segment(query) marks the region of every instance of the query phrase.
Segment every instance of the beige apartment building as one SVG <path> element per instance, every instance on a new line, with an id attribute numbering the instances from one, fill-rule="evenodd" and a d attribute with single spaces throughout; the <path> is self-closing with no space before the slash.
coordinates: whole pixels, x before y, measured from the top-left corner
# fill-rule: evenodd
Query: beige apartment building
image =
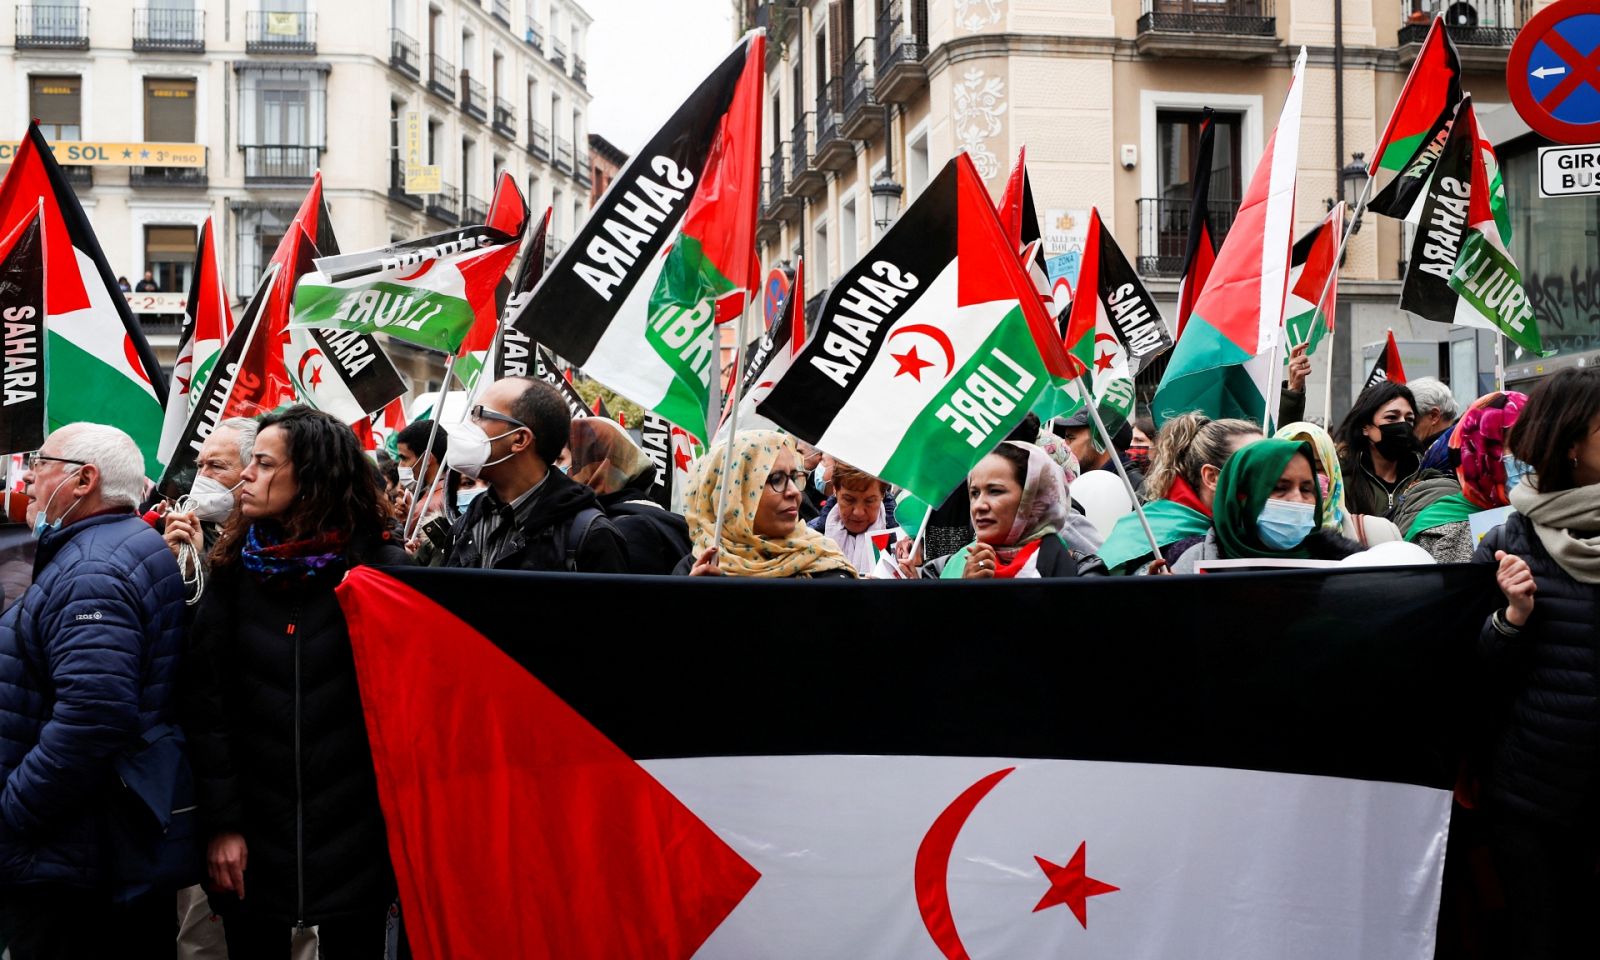
<path id="1" fill-rule="evenodd" d="M 50 140 L 124 144 L 171 142 L 203 145 L 203 166 L 179 167 L 116 152 L 109 163 L 70 166 L 68 172 L 115 272 L 136 283 L 147 268 L 162 292 L 187 291 L 199 226 L 210 216 L 219 230 L 226 283 L 233 301 L 246 297 L 319 169 L 339 241 L 347 251 L 407 239 L 482 220 L 500 171 L 513 175 L 534 208 L 553 205 L 552 257 L 587 215 L 591 183 L 586 48 L 590 17 L 576 0 L 237 0 L 228 4 L 195 0 L 48 0 L 12 6 L 0 26 L 0 140 L 16 140 L 36 116 Z M 419 159 L 440 169 L 440 190 L 426 194 L 406 192 L 403 123 L 414 111 L 422 138 Z M 161 359 L 171 362 L 179 324 L 170 298 L 154 297 L 142 319 Z M 397 344 L 392 353 L 419 390 L 438 385 L 439 357 Z"/>
<path id="2" fill-rule="evenodd" d="M 828 283 L 872 244 L 885 225 L 873 198 L 902 210 L 956 151 L 967 151 L 997 198 L 1020 148 L 1026 146 L 1034 197 L 1050 254 L 1066 256 L 1081 237 L 1089 209 L 1097 208 L 1123 250 L 1172 316 L 1186 238 L 1200 110 L 1213 107 L 1217 131 L 1209 191 L 1212 221 L 1223 236 L 1281 110 L 1299 48 L 1308 50 L 1296 217 L 1298 234 L 1316 227 L 1337 197 L 1356 198 L 1365 180 L 1356 160 L 1371 153 L 1435 12 L 1445 13 L 1480 117 L 1506 110 L 1505 62 L 1518 28 L 1546 3 L 1529 0 L 742 0 L 742 23 L 768 29 L 766 159 L 759 238 L 763 263 L 771 267 L 805 255 L 808 294 L 820 298 Z M 1493 373 L 1493 339 L 1470 330 L 1420 321 L 1396 308 L 1410 228 L 1369 214 L 1349 246 L 1343 269 L 1335 348 L 1316 358 L 1308 413 L 1321 416 L 1324 379 L 1332 374 L 1337 416 L 1364 379 L 1371 346 L 1393 328 L 1412 377 L 1433 373 L 1450 380 L 1461 397 L 1476 397 Z"/>

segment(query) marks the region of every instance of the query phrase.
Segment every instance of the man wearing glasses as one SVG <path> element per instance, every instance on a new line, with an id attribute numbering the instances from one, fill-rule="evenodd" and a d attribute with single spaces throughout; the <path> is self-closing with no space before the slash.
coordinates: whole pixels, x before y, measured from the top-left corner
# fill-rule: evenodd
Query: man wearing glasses
<path id="1" fill-rule="evenodd" d="M 453 526 L 446 567 L 602 573 L 628 573 L 625 543 L 612 522 L 604 516 L 592 491 L 553 466 L 567 445 L 570 427 L 568 406 L 553 386 L 529 378 L 511 377 L 488 386 L 464 423 L 445 426 L 450 439 L 446 465 L 471 479 L 481 477 L 490 489 L 475 499 Z"/>
<path id="2" fill-rule="evenodd" d="M 114 765 L 140 753 L 145 738 L 171 719 L 184 612 L 184 589 L 175 559 L 160 535 L 133 511 L 144 487 L 144 455 L 126 433 L 109 426 L 81 423 L 58 429 L 31 459 L 25 477 L 37 547 L 33 585 L 0 618 L 0 827 L 0 934 L 15 956 L 144 956 L 163 943 L 173 950 L 173 896 L 169 887 L 114 907 L 112 898 L 143 878 L 107 875 L 106 862 L 120 847 L 108 840 L 114 810 L 131 795 L 118 791 L 119 775 Z"/>

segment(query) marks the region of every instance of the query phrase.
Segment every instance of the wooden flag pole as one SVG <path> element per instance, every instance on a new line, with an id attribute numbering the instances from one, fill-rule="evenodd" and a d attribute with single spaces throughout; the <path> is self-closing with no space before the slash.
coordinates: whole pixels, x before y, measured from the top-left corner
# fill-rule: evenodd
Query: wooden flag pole
<path id="1" fill-rule="evenodd" d="M 737 326 L 733 369 L 735 379 L 728 422 L 729 430 L 723 456 L 723 472 L 719 485 L 718 504 L 712 545 L 720 550 L 721 538 L 727 504 L 731 463 L 731 453 L 738 431 L 739 406 L 742 399 L 743 383 L 742 367 L 751 297 L 746 290 Z"/>
<path id="2" fill-rule="evenodd" d="M 1157 561 L 1162 559 L 1160 547 L 1140 502 L 1140 498 L 1113 444 L 1112 439 L 1099 413 L 1088 375 L 1082 376 L 1081 385 L 1085 394 L 1085 405 L 1095 428 L 1104 439 L 1117 473 L 1121 478 L 1128 493 L 1134 511 L 1152 549 L 1153 559 Z"/>

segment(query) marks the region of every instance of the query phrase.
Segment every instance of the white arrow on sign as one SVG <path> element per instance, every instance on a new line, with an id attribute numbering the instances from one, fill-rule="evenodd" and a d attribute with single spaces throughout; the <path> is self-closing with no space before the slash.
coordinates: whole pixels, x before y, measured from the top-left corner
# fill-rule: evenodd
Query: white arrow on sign
<path id="1" fill-rule="evenodd" d="M 1557 67 L 1541 67 L 1531 71 L 1531 75 L 1536 78 L 1542 80 L 1550 76 L 1555 76 L 1564 74 L 1568 71 L 1564 65 Z"/>

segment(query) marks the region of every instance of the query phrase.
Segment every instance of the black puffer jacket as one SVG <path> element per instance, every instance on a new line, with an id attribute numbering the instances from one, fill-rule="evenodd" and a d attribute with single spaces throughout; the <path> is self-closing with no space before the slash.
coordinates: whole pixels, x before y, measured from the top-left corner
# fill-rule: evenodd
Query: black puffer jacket
<path id="1" fill-rule="evenodd" d="M 627 548 L 615 525 L 606 517 L 591 489 L 554 469 L 547 474 L 520 529 L 514 533 L 509 550 L 493 565 L 495 569 L 556 572 L 629 573 Z M 489 491 L 475 498 L 452 528 L 446 566 L 456 568 L 481 568 L 484 548 L 474 540 L 478 526 L 489 510 L 506 509 Z M 574 555 L 569 557 L 569 530 L 576 541 Z"/>
<path id="2" fill-rule="evenodd" d="M 194 644 L 185 681 L 185 725 L 190 741 L 203 822 L 209 834 L 241 832 L 247 841 L 246 898 L 253 911 L 285 922 L 312 924 L 381 908 L 397 895 L 346 622 L 334 592 L 343 572 L 334 570 L 309 582 L 279 587 L 262 584 L 235 565 L 214 572 L 199 606 L 191 633 Z M 386 540 L 353 551 L 348 564 L 405 565 L 411 561 L 400 547 Z M 218 897 L 217 906 L 226 912 L 232 897 Z"/>
<path id="3" fill-rule="evenodd" d="M 627 556 L 627 570 L 634 574 L 671 575 L 680 559 L 693 551 L 686 519 L 681 515 L 664 509 L 648 498 L 648 484 L 642 487 L 636 484 L 598 498 L 599 505 L 623 539 Z"/>
<path id="4" fill-rule="evenodd" d="M 1504 686 L 1510 706 L 1489 748 L 1486 788 L 1491 800 L 1513 812 L 1567 827 L 1592 827 L 1600 810 L 1600 587 L 1577 582 L 1561 569 L 1540 542 L 1531 522 L 1517 513 L 1485 537 L 1472 560 L 1491 564 L 1498 549 L 1519 556 L 1529 564 L 1537 585 L 1533 614 L 1519 636 L 1506 639 L 1486 620 L 1479 642 L 1492 680 Z"/>

